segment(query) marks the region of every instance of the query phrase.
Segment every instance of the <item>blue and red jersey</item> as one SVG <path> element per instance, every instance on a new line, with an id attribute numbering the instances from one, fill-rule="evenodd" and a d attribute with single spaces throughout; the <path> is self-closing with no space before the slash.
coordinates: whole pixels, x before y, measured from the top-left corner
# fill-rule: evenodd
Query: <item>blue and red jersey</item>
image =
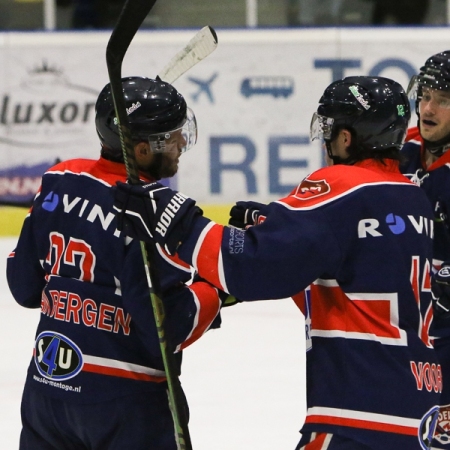
<path id="1" fill-rule="evenodd" d="M 427 168 L 425 162 L 425 149 L 418 128 L 415 127 L 408 130 L 406 141 L 402 149 L 402 152 L 406 160 L 400 167 L 401 172 L 411 180 L 423 189 L 432 205 L 434 212 L 434 226 L 435 230 L 433 254 L 433 264 L 435 268 L 439 268 L 443 261 L 450 260 L 450 158 L 450 151 L 446 152 Z"/>
<path id="2" fill-rule="evenodd" d="M 49 396 L 80 403 L 101 401 L 140 392 L 163 388 L 166 380 L 140 243 L 124 236 L 118 231 L 110 189 L 117 181 L 126 182 L 125 165 L 101 158 L 97 160 L 78 159 L 60 163 L 44 173 L 41 187 L 26 218 L 15 250 L 10 254 L 7 264 L 7 279 L 13 296 L 20 305 L 29 308 L 42 308 L 27 380 L 27 385 Z M 166 314 L 165 327 L 172 347 L 177 355 L 177 364 L 181 364 L 181 350 L 196 340 L 219 318 L 220 302 L 217 289 L 202 281 L 185 285 L 192 277 L 192 268 L 180 260 L 167 256 L 159 247 L 155 262 Z"/>
<path id="3" fill-rule="evenodd" d="M 428 167 L 425 161 L 426 154 L 424 144 L 418 128 L 414 127 L 408 130 L 406 141 L 402 149 L 405 161 L 400 167 L 402 173 L 423 189 L 431 204 L 434 212 L 433 268 L 438 271 L 443 261 L 450 261 L 450 221 L 449 217 L 450 207 L 450 151 L 446 152 Z M 433 337 L 437 338 L 434 344 L 443 372 L 444 388 L 441 398 L 441 412 L 439 416 L 437 431 L 433 448 L 450 449 L 450 437 L 448 433 L 450 429 L 450 320 L 436 319 L 433 322 L 432 333 Z"/>
<path id="4" fill-rule="evenodd" d="M 400 173 L 397 162 L 388 160 L 385 164 L 367 159 L 352 166 L 338 165 L 321 169 L 307 176 L 290 195 L 263 208 L 264 221 L 244 231 L 219 225 L 203 217 L 197 218 L 192 232 L 179 249 L 179 256 L 198 270 L 201 276 L 239 299 L 247 301 L 293 297 L 304 313 L 307 327 L 307 416 L 302 432 L 330 433 L 349 438 L 370 448 L 388 450 L 428 448 L 435 425 L 442 383 L 440 367 L 428 334 L 432 317 L 430 274 L 432 257 L 433 213 L 425 193 Z"/>

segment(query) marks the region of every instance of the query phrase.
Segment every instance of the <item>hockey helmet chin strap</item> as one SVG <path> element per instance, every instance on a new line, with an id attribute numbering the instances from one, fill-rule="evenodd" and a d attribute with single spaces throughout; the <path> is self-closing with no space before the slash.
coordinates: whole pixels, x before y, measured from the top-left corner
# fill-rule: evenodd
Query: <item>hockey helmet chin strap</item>
<path id="1" fill-rule="evenodd" d="M 450 135 L 448 135 L 445 139 L 446 142 L 440 145 L 439 146 L 437 142 L 433 142 L 423 139 L 425 147 L 429 152 L 438 157 L 442 156 L 450 147 Z M 443 141 L 444 139 L 440 140 Z"/>
<path id="2" fill-rule="evenodd" d="M 340 156 L 334 155 L 333 155 L 331 147 L 331 140 L 324 139 L 326 140 L 324 140 L 328 156 L 333 162 L 333 165 L 343 164 L 344 165 L 352 165 L 357 161 L 353 159 L 350 156 L 346 158 L 341 158 Z"/>
<path id="3" fill-rule="evenodd" d="M 432 154 L 438 157 L 442 156 L 450 147 L 450 133 L 448 133 L 445 137 L 437 141 L 430 141 L 423 138 L 423 141 L 426 149 Z M 420 122 L 418 126 L 420 132 Z"/>
<path id="4" fill-rule="evenodd" d="M 333 155 L 331 148 L 331 140 L 326 140 L 328 139 L 324 140 L 328 157 L 332 160 L 334 165 L 341 164 L 342 162 L 341 158 L 338 156 Z"/>

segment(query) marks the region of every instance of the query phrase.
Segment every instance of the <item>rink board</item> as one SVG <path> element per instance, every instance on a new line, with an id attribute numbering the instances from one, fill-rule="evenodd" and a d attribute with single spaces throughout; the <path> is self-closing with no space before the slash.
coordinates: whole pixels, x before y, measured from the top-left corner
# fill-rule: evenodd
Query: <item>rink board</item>
<path id="1" fill-rule="evenodd" d="M 265 203 L 284 197 L 306 176 L 323 165 L 323 153 L 319 142 L 308 139 L 311 117 L 325 88 L 336 79 L 353 75 L 387 76 L 396 80 L 405 87 L 429 55 L 447 49 L 450 38 L 450 29 L 446 27 L 373 29 L 372 28 L 330 28 L 242 30 L 217 29 L 219 48 L 173 83 L 196 114 L 198 125 L 198 141 L 194 148 L 182 155 L 178 173 L 170 182 L 171 186 L 205 205 L 229 205 L 238 200 L 251 200 Z M 108 81 L 104 51 L 110 32 L 20 33 L 0 33 L 0 195 L 0 202 L 32 199 L 38 189 L 42 173 L 58 159 L 97 158 L 100 147 L 94 124 L 95 102 L 99 92 Z M 184 46 L 197 30 L 139 30 L 124 59 L 123 76 L 140 75 L 154 77 L 180 48 Z"/>
<path id="2" fill-rule="evenodd" d="M 18 236 L 24 220 L 28 212 L 28 208 L 14 207 L 0 207 L 0 236 Z M 225 224 L 228 222 L 229 212 L 231 205 L 199 205 L 203 210 L 205 216 L 220 224 Z"/>

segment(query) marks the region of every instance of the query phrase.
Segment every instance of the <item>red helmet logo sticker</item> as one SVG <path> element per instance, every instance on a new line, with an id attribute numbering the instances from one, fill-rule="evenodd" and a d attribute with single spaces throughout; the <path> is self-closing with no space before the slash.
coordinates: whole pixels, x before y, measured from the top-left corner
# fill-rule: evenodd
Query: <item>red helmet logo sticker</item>
<path id="1" fill-rule="evenodd" d="M 305 200 L 316 197 L 324 195 L 331 191 L 330 186 L 325 179 L 315 181 L 309 180 L 305 178 L 297 188 L 294 194 L 295 197 L 301 200 Z"/>

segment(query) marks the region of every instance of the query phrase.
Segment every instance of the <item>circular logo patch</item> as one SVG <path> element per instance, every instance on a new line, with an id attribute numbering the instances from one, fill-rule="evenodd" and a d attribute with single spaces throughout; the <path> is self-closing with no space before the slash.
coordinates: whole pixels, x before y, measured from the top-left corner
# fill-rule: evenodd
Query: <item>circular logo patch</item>
<path id="1" fill-rule="evenodd" d="M 34 358 L 36 366 L 40 374 L 45 377 L 54 380 L 64 380 L 72 378 L 80 372 L 83 366 L 83 361 L 82 354 L 77 345 L 64 335 L 54 332 L 46 331 L 39 334 L 36 340 L 35 347 L 35 353 Z"/>

